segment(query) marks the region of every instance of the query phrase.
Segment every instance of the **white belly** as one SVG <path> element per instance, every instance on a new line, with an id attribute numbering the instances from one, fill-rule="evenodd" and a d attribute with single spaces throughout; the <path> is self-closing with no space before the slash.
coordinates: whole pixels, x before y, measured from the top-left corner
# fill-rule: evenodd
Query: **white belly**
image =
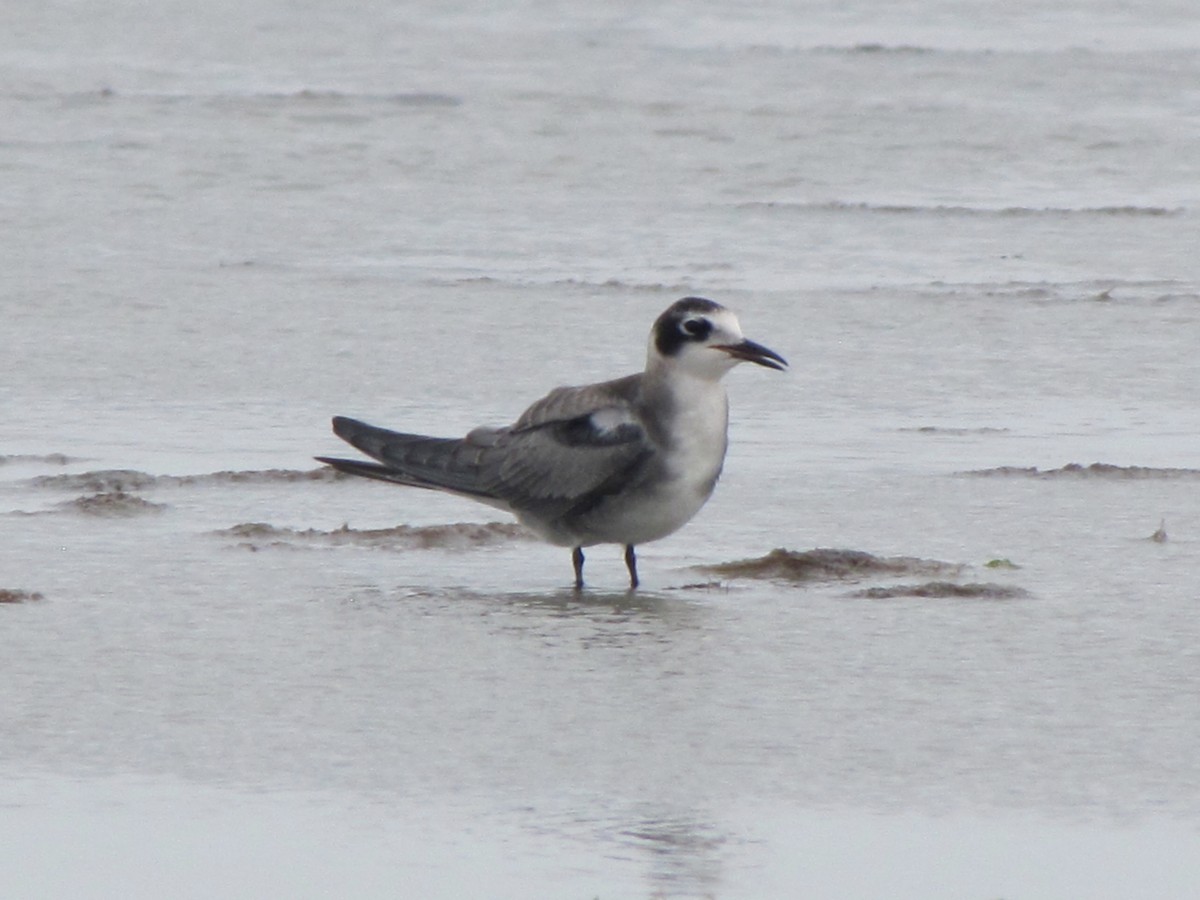
<path id="1" fill-rule="evenodd" d="M 602 543 L 640 544 L 660 539 L 676 531 L 693 518 L 711 495 L 721 471 L 726 450 L 728 405 L 724 389 L 710 382 L 687 396 L 677 397 L 678 408 L 683 411 L 672 419 L 663 449 L 664 477 L 649 490 L 618 496 L 597 510 L 597 515 L 589 518 L 585 544 Z"/>
<path id="2" fill-rule="evenodd" d="M 612 514 L 605 517 L 604 528 L 599 521 L 591 525 L 599 538 L 594 543 L 611 542 L 638 545 L 661 539 L 675 532 L 693 518 L 711 495 L 715 480 L 710 480 L 704 485 L 693 484 L 680 479 L 665 484 L 658 490 L 640 497 L 613 504 Z"/>

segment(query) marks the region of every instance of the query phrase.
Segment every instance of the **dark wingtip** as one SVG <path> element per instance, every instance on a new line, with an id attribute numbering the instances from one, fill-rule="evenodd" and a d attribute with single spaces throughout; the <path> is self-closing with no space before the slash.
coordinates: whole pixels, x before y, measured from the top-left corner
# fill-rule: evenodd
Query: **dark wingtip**
<path id="1" fill-rule="evenodd" d="M 358 435 L 362 433 L 364 429 L 368 427 L 363 422 L 349 417 L 341 416 L 334 416 L 331 421 L 332 427 L 334 434 L 350 443 L 354 443 L 354 438 Z"/>
<path id="2" fill-rule="evenodd" d="M 384 466 L 371 462 L 341 458 L 325 457 L 313 457 L 318 461 L 327 465 L 338 471 L 343 473 L 390 481 L 396 480 L 393 473 Z"/>
<path id="3" fill-rule="evenodd" d="M 350 460 L 342 458 L 325 457 L 317 456 L 315 460 L 328 466 L 339 472 L 354 474 L 358 474 L 357 470 L 367 464 L 357 460 Z"/>

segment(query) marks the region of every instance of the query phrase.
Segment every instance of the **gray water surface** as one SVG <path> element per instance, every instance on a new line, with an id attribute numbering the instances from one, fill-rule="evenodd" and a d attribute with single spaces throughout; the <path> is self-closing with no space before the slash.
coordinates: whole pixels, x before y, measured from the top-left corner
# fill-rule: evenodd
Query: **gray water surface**
<path id="1" fill-rule="evenodd" d="M 922 0 L 882 9 L 869 4 L 577 7 L 238 5 L 7 9 L 0 32 L 0 221 L 6 245 L 0 283 L 0 632 L 4 677 L 0 739 L 0 887 L 11 896 L 1184 897 L 1200 878 L 1199 406 L 1200 26 L 1185 6 L 1021 3 L 973 10 Z M 588 592 L 571 592 L 569 558 L 463 500 L 326 476 L 310 457 L 339 451 L 330 414 L 443 435 L 510 421 L 550 387 L 623 375 L 642 366 L 650 322 L 681 295 L 708 295 L 738 310 L 745 332 L 789 357 L 792 372 L 734 371 L 730 454 L 715 498 L 684 531 L 639 550 L 645 590 L 627 594 L 618 547 L 590 551 Z"/>

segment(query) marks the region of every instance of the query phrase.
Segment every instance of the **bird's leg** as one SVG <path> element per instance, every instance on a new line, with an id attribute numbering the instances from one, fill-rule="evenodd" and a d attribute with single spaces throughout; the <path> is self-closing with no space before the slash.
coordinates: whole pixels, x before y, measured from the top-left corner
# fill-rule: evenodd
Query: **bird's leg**
<path id="1" fill-rule="evenodd" d="M 575 546 L 572 551 L 572 561 L 574 569 L 575 579 L 575 590 L 580 590 L 584 587 L 583 574 L 583 567 L 585 558 L 581 546 Z"/>
<path id="2" fill-rule="evenodd" d="M 638 588 L 639 582 L 637 571 L 637 563 L 634 545 L 626 544 L 624 558 L 630 577 L 630 590 Z"/>

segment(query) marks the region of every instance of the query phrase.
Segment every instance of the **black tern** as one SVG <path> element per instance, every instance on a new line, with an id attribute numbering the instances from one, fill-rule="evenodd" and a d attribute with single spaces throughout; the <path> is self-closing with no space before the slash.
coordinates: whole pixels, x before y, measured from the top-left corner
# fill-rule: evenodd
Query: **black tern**
<path id="1" fill-rule="evenodd" d="M 551 544 L 571 547 L 576 589 L 583 588 L 584 547 L 609 543 L 624 545 L 631 590 L 638 587 L 635 546 L 670 535 L 689 521 L 710 497 L 721 472 L 727 446 L 728 400 L 720 378 L 743 360 L 782 371 L 788 363 L 777 353 L 744 337 L 734 312 L 709 299 L 686 297 L 674 303 L 653 323 L 644 372 L 597 384 L 557 388 L 531 406 L 509 427 L 478 427 L 460 439 L 394 432 L 341 416 L 333 418 L 334 433 L 378 462 L 324 457 L 316 459 L 341 471 L 396 484 L 448 492 L 503 509 Z"/>

